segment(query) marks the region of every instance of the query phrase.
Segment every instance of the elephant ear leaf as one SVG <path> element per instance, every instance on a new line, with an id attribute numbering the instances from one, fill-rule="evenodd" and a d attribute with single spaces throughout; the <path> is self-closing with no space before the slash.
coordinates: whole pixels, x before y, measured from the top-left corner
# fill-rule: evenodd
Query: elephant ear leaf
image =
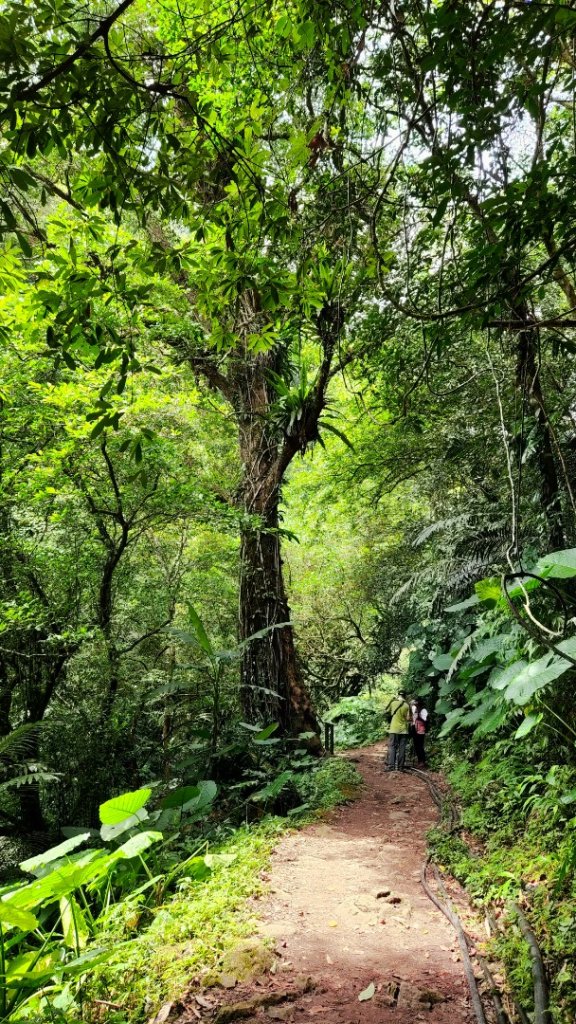
<path id="1" fill-rule="evenodd" d="M 81 832 L 44 852 L 20 863 L 20 869 L 26 872 L 37 875 L 43 874 L 45 868 L 54 862 L 66 856 L 89 839 L 91 835 L 90 831 Z"/>
<path id="2" fill-rule="evenodd" d="M 524 666 L 508 683 L 504 695 L 507 700 L 517 705 L 522 706 L 526 704 L 534 694 L 562 675 L 572 667 L 567 660 L 556 657 L 552 657 L 548 654 L 531 663 Z"/>
<path id="3" fill-rule="evenodd" d="M 549 578 L 564 579 L 576 576 L 576 548 L 572 548 L 549 553 L 543 556 L 538 562 L 534 574 Z"/>
<path id="4" fill-rule="evenodd" d="M 518 739 L 522 738 L 528 734 L 543 720 L 543 713 L 533 713 L 526 716 L 514 734 L 514 738 Z"/>
<path id="5" fill-rule="evenodd" d="M 150 788 L 144 788 L 139 790 L 122 794 L 111 799 L 100 805 L 99 810 L 99 814 L 100 820 L 103 825 L 116 825 L 128 818 L 134 815 L 143 808 L 150 796 L 152 791 Z"/>

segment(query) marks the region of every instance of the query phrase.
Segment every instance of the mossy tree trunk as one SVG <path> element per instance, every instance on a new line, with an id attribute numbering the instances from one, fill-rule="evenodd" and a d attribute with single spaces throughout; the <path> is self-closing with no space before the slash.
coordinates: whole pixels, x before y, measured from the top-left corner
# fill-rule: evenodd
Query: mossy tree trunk
<path id="1" fill-rule="evenodd" d="M 337 342 L 343 327 L 343 318 L 339 303 L 328 305 L 318 314 L 316 324 L 322 348 L 322 357 L 314 383 L 302 400 L 298 415 L 285 425 L 273 416 L 277 396 L 272 381 L 280 373 L 287 354 L 276 349 L 260 354 L 244 353 L 231 355 L 224 366 L 207 352 L 188 354 L 191 367 L 231 405 L 238 430 L 239 454 L 243 470 L 238 500 L 244 516 L 241 534 L 239 635 L 243 650 L 240 689 L 243 712 L 251 723 L 266 724 L 277 720 L 284 735 L 296 735 L 303 732 L 316 734 L 309 742 L 311 749 L 321 749 L 318 722 L 299 667 L 283 574 L 281 543 L 280 498 L 286 472 L 295 456 L 306 451 L 319 437 L 319 421 L 326 402 L 328 385 L 336 370 L 333 365 Z"/>

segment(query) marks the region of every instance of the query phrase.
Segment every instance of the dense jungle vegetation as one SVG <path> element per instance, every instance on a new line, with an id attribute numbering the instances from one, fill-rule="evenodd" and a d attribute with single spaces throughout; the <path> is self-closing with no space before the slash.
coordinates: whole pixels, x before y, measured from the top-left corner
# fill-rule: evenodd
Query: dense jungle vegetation
<path id="1" fill-rule="evenodd" d="M 576 4 L 570 0 L 338 0 L 196 0 L 4 0 L 0 7 L 0 284 L 0 841 L 3 860 L 0 907 L 0 1016 L 12 1021 L 97 1021 L 136 1024 L 249 926 L 237 909 L 282 824 L 334 803 L 358 781 L 351 765 L 322 757 L 323 719 L 337 721 L 337 739 L 355 743 L 384 734 L 377 694 L 403 680 L 431 708 L 436 752 L 462 801 L 466 836 L 433 836 L 438 854 L 479 902 L 509 921 L 498 947 L 513 989 L 530 1006 L 529 954 L 508 905 L 519 898 L 543 949 L 556 1022 L 573 1021 L 576 1010 L 576 709 L 576 361 Z"/>

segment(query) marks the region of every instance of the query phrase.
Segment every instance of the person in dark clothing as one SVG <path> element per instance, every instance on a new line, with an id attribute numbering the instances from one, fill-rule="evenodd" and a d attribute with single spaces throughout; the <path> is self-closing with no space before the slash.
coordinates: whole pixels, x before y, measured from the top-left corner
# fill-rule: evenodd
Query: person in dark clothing
<path id="1" fill-rule="evenodd" d="M 417 698 L 411 703 L 412 719 L 412 727 L 411 731 L 416 759 L 418 768 L 426 768 L 425 740 L 428 724 L 428 713 L 421 698 Z"/>

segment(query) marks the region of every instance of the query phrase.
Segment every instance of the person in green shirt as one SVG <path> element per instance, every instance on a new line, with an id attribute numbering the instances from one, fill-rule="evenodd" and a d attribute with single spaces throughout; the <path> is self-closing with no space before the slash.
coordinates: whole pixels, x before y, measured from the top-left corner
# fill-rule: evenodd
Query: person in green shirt
<path id="1" fill-rule="evenodd" d="M 387 771 L 402 770 L 404 766 L 406 747 L 409 732 L 410 718 L 410 707 L 404 691 L 399 690 L 396 698 L 392 698 L 384 709 L 392 716 L 389 727 Z"/>

